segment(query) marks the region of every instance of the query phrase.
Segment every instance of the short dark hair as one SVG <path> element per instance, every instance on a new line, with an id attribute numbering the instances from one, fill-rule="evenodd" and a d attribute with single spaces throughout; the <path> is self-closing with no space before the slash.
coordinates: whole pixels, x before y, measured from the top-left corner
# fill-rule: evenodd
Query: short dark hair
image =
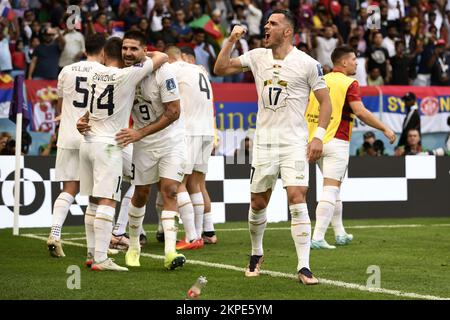
<path id="1" fill-rule="evenodd" d="M 296 26 L 296 19 L 292 12 L 290 10 L 284 9 L 277 9 L 279 10 L 274 10 L 271 14 L 271 15 L 276 14 L 280 14 L 284 15 L 285 19 L 287 20 L 289 24 L 293 29 L 295 32 Z"/>
<path id="2" fill-rule="evenodd" d="M 127 31 L 124 35 L 123 40 L 128 39 L 130 39 L 138 41 L 142 46 L 146 46 L 147 41 L 146 40 L 145 36 L 142 32 L 133 30 L 129 30 L 131 31 Z"/>
<path id="3" fill-rule="evenodd" d="M 196 57 L 196 56 L 195 52 L 193 48 L 188 46 L 184 46 L 180 48 L 181 52 L 185 54 L 193 56 L 195 59 Z"/>
<path id="4" fill-rule="evenodd" d="M 105 44 L 104 49 L 105 55 L 109 58 L 114 60 L 121 61 L 122 59 L 122 39 L 118 37 L 112 37 L 107 40 Z"/>
<path id="5" fill-rule="evenodd" d="M 85 42 L 85 46 L 86 54 L 89 55 L 95 55 L 99 54 L 105 45 L 106 41 L 105 35 L 101 34 L 93 34 L 87 36 Z"/>
<path id="6" fill-rule="evenodd" d="M 348 46 L 340 46 L 336 48 L 335 48 L 331 55 L 331 59 L 333 63 L 334 64 L 338 63 L 342 58 L 348 54 L 353 53 L 355 53 L 356 54 L 354 49 L 352 47 Z"/>

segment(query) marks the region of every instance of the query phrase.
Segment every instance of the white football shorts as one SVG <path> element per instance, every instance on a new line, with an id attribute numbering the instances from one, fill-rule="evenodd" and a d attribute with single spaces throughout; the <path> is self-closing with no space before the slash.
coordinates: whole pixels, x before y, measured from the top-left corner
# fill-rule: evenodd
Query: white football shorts
<path id="1" fill-rule="evenodd" d="M 342 182 L 346 173 L 348 167 L 349 157 L 349 142 L 335 138 L 324 144 L 322 157 L 319 159 L 318 163 L 319 167 L 322 172 L 324 178 L 333 179 Z"/>
<path id="2" fill-rule="evenodd" d="M 79 170 L 80 161 L 79 154 L 79 149 L 72 149 L 58 148 L 57 151 L 55 167 L 55 177 L 56 181 L 80 181 Z"/>
<path id="3" fill-rule="evenodd" d="M 190 175 L 194 171 L 200 172 L 206 174 L 208 170 L 208 161 L 210 157 L 213 148 L 214 138 L 213 136 L 187 136 L 187 160 L 185 169 L 184 174 Z"/>

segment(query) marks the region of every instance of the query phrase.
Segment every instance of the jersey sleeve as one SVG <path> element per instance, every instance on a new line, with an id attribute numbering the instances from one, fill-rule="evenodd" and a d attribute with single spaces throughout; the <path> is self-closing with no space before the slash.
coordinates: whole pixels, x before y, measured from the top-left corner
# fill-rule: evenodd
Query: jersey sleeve
<path id="1" fill-rule="evenodd" d="M 320 63 L 314 60 L 312 60 L 308 65 L 308 83 L 312 91 L 315 91 L 320 89 L 327 88 L 326 82 L 325 81 L 323 77 L 323 71 L 322 67 Z"/>
<path id="2" fill-rule="evenodd" d="M 164 103 L 166 103 L 180 99 L 179 89 L 178 87 L 179 85 L 176 78 L 175 73 L 170 65 L 166 63 L 157 70 L 157 82 L 159 89 L 161 100 Z"/>
<path id="3" fill-rule="evenodd" d="M 348 88 L 346 98 L 347 102 L 361 101 L 360 88 L 358 83 L 359 82 L 355 80 Z"/>
<path id="4" fill-rule="evenodd" d="M 63 68 L 59 74 L 58 76 L 57 89 L 57 93 L 59 98 L 63 98 L 64 84 L 64 82 L 67 68 Z"/>
<path id="5" fill-rule="evenodd" d="M 253 55 L 254 51 L 252 50 L 246 52 L 245 53 L 237 58 L 240 60 L 242 68 L 247 68 L 251 70 L 253 69 Z"/>
<path id="6" fill-rule="evenodd" d="M 125 68 L 124 67 L 125 73 L 125 81 L 129 83 L 131 87 L 132 86 L 136 86 L 143 78 L 153 72 L 153 61 L 149 58 L 147 58 L 145 62 L 136 64 L 132 66 Z"/>

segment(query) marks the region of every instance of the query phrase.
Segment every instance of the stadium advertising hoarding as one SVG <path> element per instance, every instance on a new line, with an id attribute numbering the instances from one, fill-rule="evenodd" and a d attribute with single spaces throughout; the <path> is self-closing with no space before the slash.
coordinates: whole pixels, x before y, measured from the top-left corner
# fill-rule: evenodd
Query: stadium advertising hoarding
<path id="1" fill-rule="evenodd" d="M 402 131 L 402 124 L 406 111 L 404 104 L 401 98 L 407 91 L 413 91 L 418 99 L 418 107 L 421 118 L 421 127 L 422 133 L 442 132 L 448 132 L 450 129 L 447 124 L 447 119 L 450 114 L 450 87 L 421 87 L 399 86 L 381 86 L 377 87 L 361 87 L 362 99 L 366 107 L 398 133 Z M 219 130 L 245 130 L 256 127 L 257 103 L 257 97 L 255 84 L 223 84 L 213 83 L 216 120 L 216 125 Z M 53 132 L 55 114 L 54 109 L 57 99 L 56 89 L 57 81 L 27 80 L 25 84 L 27 93 L 27 100 L 32 114 L 31 131 Z M 8 118 L 9 104 L 12 94 L 12 84 L 7 85 L 0 85 L 0 118 Z M 362 122 L 356 121 L 354 130 L 370 130 Z"/>
<path id="2" fill-rule="evenodd" d="M 447 193 L 450 185 L 450 157 L 410 156 L 405 157 L 351 157 L 348 174 L 343 183 L 341 197 L 344 204 L 344 216 L 348 218 L 437 217 L 449 216 L 450 200 Z M 207 178 L 207 187 L 210 193 L 215 223 L 234 221 L 243 221 L 247 219 L 250 196 L 249 179 L 251 170 L 249 164 L 235 164 L 229 159 L 217 156 L 211 158 Z M 20 227 L 51 227 L 51 215 L 53 203 L 61 190 L 62 184 L 55 181 L 54 174 L 55 157 L 22 156 L 23 179 L 22 183 Z M 14 156 L 0 156 L 0 228 L 11 228 L 13 223 Z M 287 221 L 289 218 L 286 194 L 279 179 L 273 193 L 267 212 L 269 222 Z M 320 171 L 314 166 L 310 166 L 310 190 L 308 194 L 308 205 L 311 218 L 314 219 L 315 206 L 322 189 Z M 87 204 L 87 198 L 77 194 L 66 221 L 66 225 L 82 225 L 84 221 L 83 213 Z M 145 223 L 155 223 L 157 218 L 154 206 L 156 193 L 154 188 L 147 209 Z"/>

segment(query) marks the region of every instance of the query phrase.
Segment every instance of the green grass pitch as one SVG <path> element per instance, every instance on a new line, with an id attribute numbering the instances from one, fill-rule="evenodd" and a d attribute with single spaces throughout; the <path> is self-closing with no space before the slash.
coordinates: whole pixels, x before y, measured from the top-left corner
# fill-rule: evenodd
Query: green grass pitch
<path id="1" fill-rule="evenodd" d="M 322 251 L 311 250 L 311 270 L 323 282 L 316 286 L 305 287 L 296 280 L 296 256 L 288 222 L 269 224 L 264 237 L 265 257 L 263 268 L 266 273 L 256 278 L 244 278 L 243 268 L 247 265 L 250 251 L 250 242 L 246 222 L 220 224 L 216 225 L 219 243 L 215 245 L 205 245 L 204 249 L 184 251 L 188 262 L 182 269 L 167 272 L 163 267 L 163 245 L 155 240 L 156 225 L 146 225 L 149 242 L 143 249 L 140 268 L 132 268 L 126 273 L 94 272 L 83 266 L 85 252 L 84 227 L 63 227 L 63 238 L 69 242 L 64 245 L 66 258 L 54 259 L 48 253 L 45 242 L 50 228 L 30 229 L 20 229 L 21 236 L 13 237 L 11 228 L 0 230 L 1 273 L 0 282 L 0 299 L 163 299 L 184 300 L 189 288 L 200 275 L 206 276 L 208 282 L 199 299 L 250 299 L 254 300 L 269 299 L 427 299 L 450 298 L 450 218 L 423 218 L 417 219 L 345 220 L 347 231 L 355 236 L 353 244 L 332 250 Z M 67 280 L 71 275 L 66 272 L 71 264 L 81 268 L 81 289 L 67 289 Z M 380 267 L 380 289 L 369 289 L 366 285 L 371 274 L 367 273 L 368 267 L 374 265 Z M 124 253 L 113 256 L 120 265 L 124 265 Z M 334 243 L 331 228 L 327 235 L 327 242 Z M 35 238 L 26 237 L 25 234 L 33 234 Z"/>

